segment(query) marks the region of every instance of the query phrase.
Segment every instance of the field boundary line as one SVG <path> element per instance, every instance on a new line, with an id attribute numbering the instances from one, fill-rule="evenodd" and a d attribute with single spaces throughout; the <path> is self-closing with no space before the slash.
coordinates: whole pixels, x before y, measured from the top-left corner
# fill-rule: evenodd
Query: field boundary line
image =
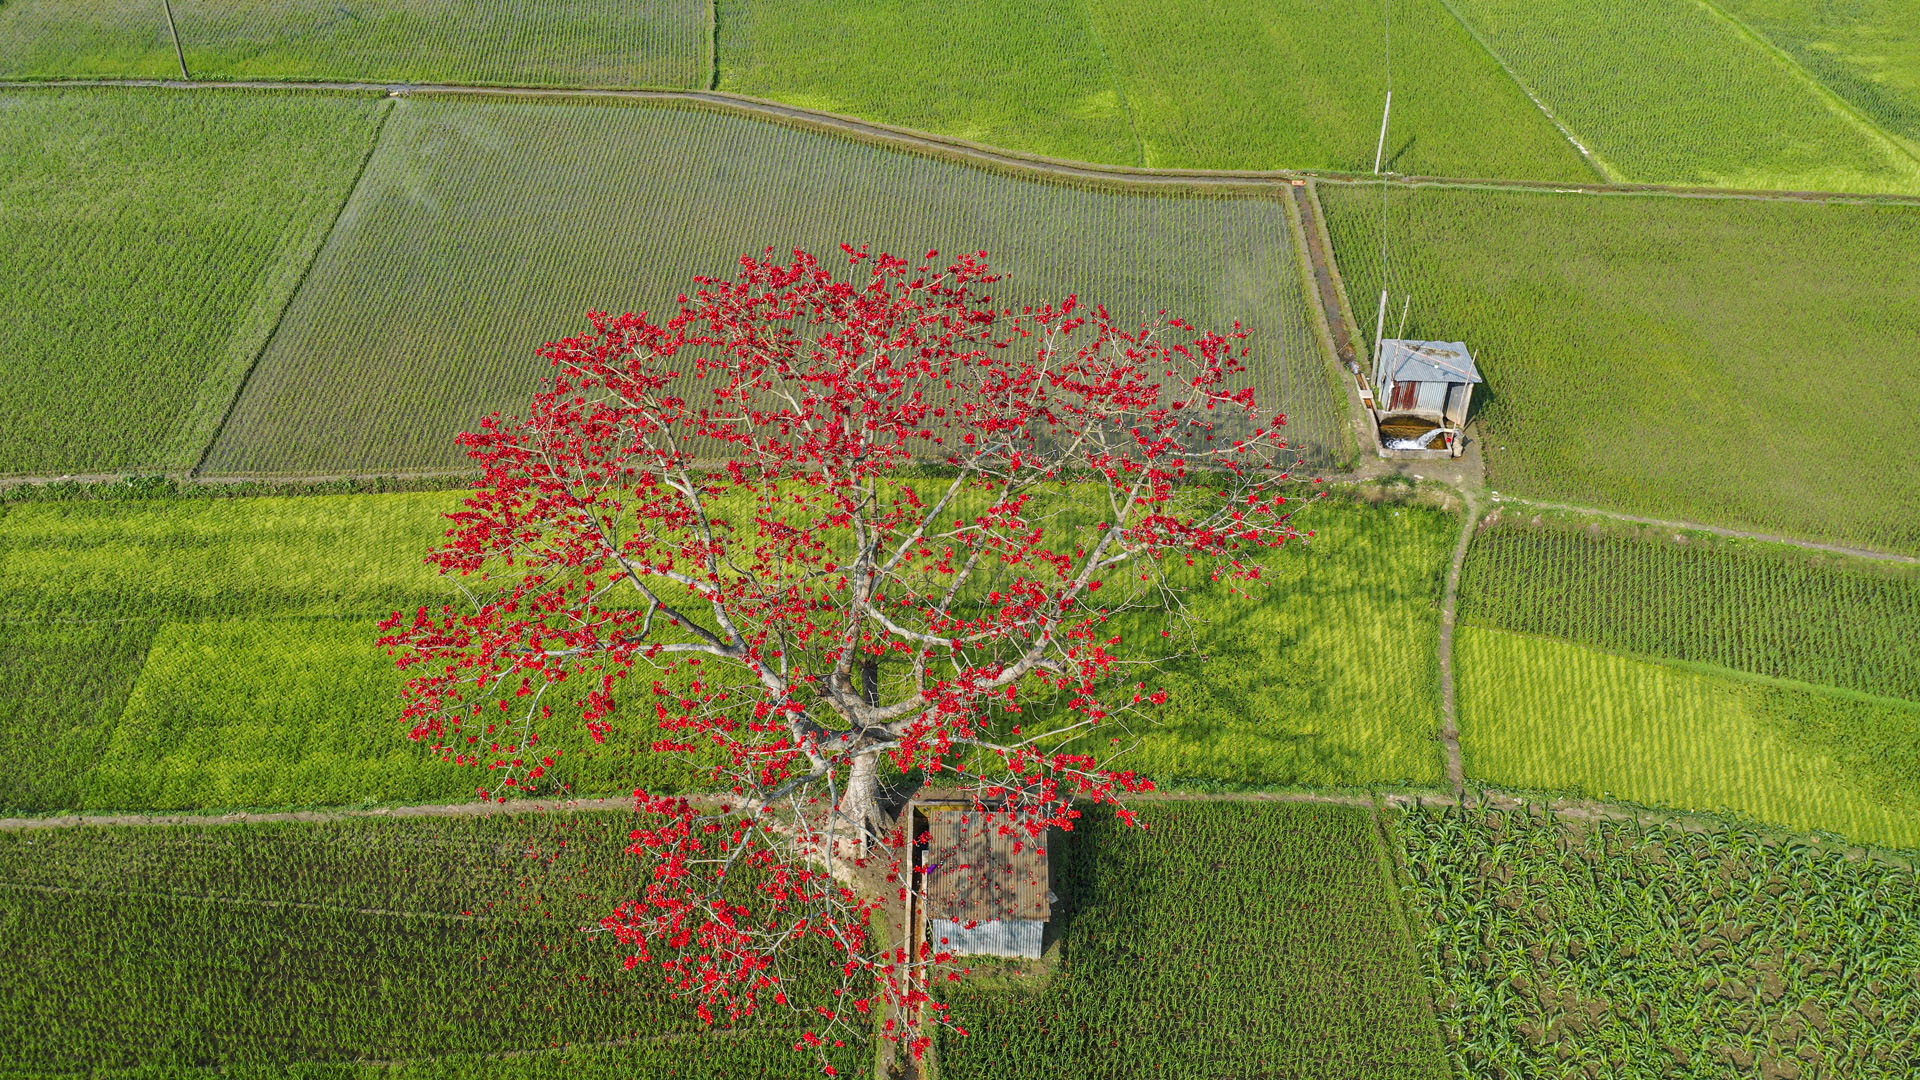
<path id="1" fill-rule="evenodd" d="M 1441 601 L 1438 649 L 1442 713 L 1441 740 L 1446 759 L 1448 781 L 1456 797 L 1465 797 L 1465 778 L 1459 726 L 1454 657 L 1454 643 L 1457 620 L 1459 588 L 1469 547 L 1478 530 L 1480 515 L 1479 503 L 1473 491 L 1463 486 L 1460 492 L 1465 502 L 1461 530 L 1452 553 Z"/>
<path id="2" fill-rule="evenodd" d="M 1291 802 L 1405 810 L 1426 806 L 1480 806 L 1511 811 L 1534 806 L 1572 820 L 1615 820 L 1667 825 L 1699 833 L 1736 830 L 1750 831 L 1773 843 L 1800 843 L 1905 867 L 1920 863 L 1920 852 L 1858 843 L 1831 833 L 1809 831 L 1711 812 L 1597 800 L 1574 794 L 1518 790 L 1469 783 L 1463 794 L 1427 787 L 1380 786 L 1367 793 L 1328 790 L 1158 791 L 1130 796 L 1138 803 L 1217 802 Z M 503 803 L 473 801 L 373 808 L 203 814 L 77 814 L 0 818 L 0 833 L 87 826 L 209 826 L 279 822 L 320 823 L 380 817 L 482 817 L 500 814 L 632 811 L 636 802 L 631 796 L 606 798 L 513 800 Z M 690 802 L 713 801 L 715 796 L 688 795 Z"/>
<path id="3" fill-rule="evenodd" d="M 1769 38 L 1720 6 L 1715 0 L 1696 0 L 1701 6 L 1743 38 L 1786 68 L 1790 75 L 1865 134 L 1889 146 L 1897 156 L 1903 157 L 1916 166 L 1920 166 L 1920 152 L 1904 139 L 1886 130 L 1854 105 L 1811 74 L 1793 57 Z"/>
<path id="4" fill-rule="evenodd" d="M 187 471 L 188 478 L 196 478 L 217 445 L 261 362 L 280 332 L 286 315 L 303 289 L 313 269 L 320 261 L 332 241 L 339 223 L 361 186 L 371 161 L 381 145 L 387 124 L 395 108 L 395 100 L 390 97 L 382 101 L 380 114 L 360 162 L 324 232 L 275 315 L 270 328 L 235 387 L 222 413 L 192 466 Z"/>
<path id="5" fill-rule="evenodd" d="M 241 90 L 287 92 L 382 93 L 397 97 L 416 95 L 531 100 L 631 101 L 704 107 L 988 169 L 1002 169 L 1038 181 L 1109 185 L 1120 190 L 1267 195 L 1297 179 L 1350 184 L 1390 183 L 1403 186 L 1623 195 L 1645 195 L 1824 203 L 1863 203 L 1920 206 L 1920 194 L 1727 188 L 1621 182 L 1603 183 L 1409 175 L 1385 177 L 1334 170 L 1230 170 L 1164 169 L 1087 163 L 1002 149 L 975 142 L 724 91 L 536 87 L 383 82 L 191 81 L 156 79 L 0 80 L 0 90 L 68 89 L 98 87 L 136 87 L 181 90 Z"/>
<path id="6" fill-rule="evenodd" d="M 1357 363 L 1353 324 L 1347 316 L 1334 260 L 1330 254 L 1331 238 L 1312 193 L 1313 181 L 1307 180 L 1294 184 L 1291 215 L 1297 225 L 1295 247 L 1302 262 L 1303 284 L 1310 295 L 1309 307 L 1314 313 L 1314 328 L 1328 358 L 1337 393 L 1346 401 L 1352 440 L 1348 455 L 1357 470 L 1373 439 L 1371 423 L 1346 365 Z"/>
<path id="7" fill-rule="evenodd" d="M 1593 170 L 1606 182 L 1613 183 L 1621 179 L 1621 175 L 1590 150 L 1517 73 L 1472 24 L 1456 10 L 1451 0 L 1440 0 L 1441 4 L 1455 20 L 1510 79 L 1576 150 Z"/>
<path id="8" fill-rule="evenodd" d="M 1865 548 L 1706 524 L 1633 515 L 1623 512 L 1529 499 L 1525 497 L 1494 495 L 1491 500 L 1497 504 L 1511 504 L 1536 507 L 1542 509 L 1629 522 L 1668 529 L 1701 532 L 1732 539 L 1744 539 L 1814 550 L 1862 559 L 1920 566 L 1920 557 L 1870 548 Z"/>

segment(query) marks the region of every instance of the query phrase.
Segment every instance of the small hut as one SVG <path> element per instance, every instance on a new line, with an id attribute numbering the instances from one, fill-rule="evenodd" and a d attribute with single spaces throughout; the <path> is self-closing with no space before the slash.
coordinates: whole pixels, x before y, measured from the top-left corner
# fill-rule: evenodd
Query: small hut
<path id="1" fill-rule="evenodd" d="M 1040 958 L 1053 898 L 1045 837 L 1035 838 L 1014 825 L 1009 832 L 1005 817 L 964 806 L 924 807 L 927 843 L 918 853 L 924 886 L 922 905 L 934 942 L 957 953 L 1022 958 Z"/>
<path id="2" fill-rule="evenodd" d="M 1468 418 L 1474 385 L 1484 382 L 1465 343 L 1390 339 L 1381 342 L 1374 380 L 1379 392 L 1375 410 L 1384 450 L 1458 453 L 1457 433 Z"/>

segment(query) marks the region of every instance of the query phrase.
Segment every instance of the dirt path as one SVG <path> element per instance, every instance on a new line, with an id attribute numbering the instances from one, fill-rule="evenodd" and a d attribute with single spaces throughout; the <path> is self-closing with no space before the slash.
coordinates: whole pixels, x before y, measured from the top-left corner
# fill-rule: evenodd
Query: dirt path
<path id="1" fill-rule="evenodd" d="M 401 97 L 413 95 L 510 98 L 651 101 L 685 104 L 764 119 L 912 152 L 1025 175 L 1031 178 L 1076 181 L 1135 189 L 1270 192 L 1303 177 L 1338 183 L 1379 183 L 1381 178 L 1367 174 L 1322 170 L 1199 170 L 1097 165 L 1000 149 L 971 141 L 718 90 L 605 89 L 378 82 L 198 81 L 151 79 L 75 79 L 40 81 L 0 80 L 0 90 L 121 86 L 193 90 L 235 90 L 379 92 Z M 1395 175 L 1386 181 L 1398 185 L 1602 193 L 1653 193 L 1687 197 L 1812 202 L 1866 202 L 1920 205 L 1920 195 L 1765 190 L 1626 183 L 1589 183 Z"/>
<path id="2" fill-rule="evenodd" d="M 1461 531 L 1452 555 L 1442 597 L 1438 648 L 1442 699 L 1441 741 L 1445 752 L 1448 783 L 1456 797 L 1464 797 L 1465 779 L 1459 732 L 1455 669 L 1453 654 L 1459 585 L 1469 545 L 1479 523 L 1479 504 L 1472 489 L 1461 489 L 1465 503 Z"/>

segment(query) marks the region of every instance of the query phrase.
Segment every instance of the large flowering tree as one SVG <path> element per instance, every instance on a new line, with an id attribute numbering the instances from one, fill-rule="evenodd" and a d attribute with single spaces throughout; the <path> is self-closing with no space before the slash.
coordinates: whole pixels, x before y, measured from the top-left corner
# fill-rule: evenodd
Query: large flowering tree
<path id="1" fill-rule="evenodd" d="M 1284 417 L 1262 409 L 1244 382 L 1244 331 L 1204 332 L 1172 317 L 1125 325 L 1097 306 L 998 307 L 981 291 L 995 281 L 983 256 L 913 262 L 851 248 L 841 273 L 807 255 L 744 257 L 734 280 L 704 278 L 670 321 L 592 313 L 593 332 L 545 347 L 555 369 L 523 418 L 491 417 L 461 440 L 484 473 L 432 561 L 458 580 L 467 603 L 392 616 L 383 639 L 410 673 L 404 710 L 415 734 L 455 761 L 489 767 L 488 798 L 538 794 L 555 766 L 539 735 L 557 717 L 584 724 L 594 739 L 641 736 L 656 753 L 686 756 L 711 787 L 702 794 L 635 793 L 643 819 L 630 848 L 647 870 L 601 926 L 627 944 L 629 967 L 656 964 L 710 1021 L 779 1006 L 803 1010 L 816 1048 L 877 1027 L 920 1054 L 947 1013 L 938 994 L 955 961 L 941 945 L 885 940 L 869 920 L 910 886 L 909 840 L 889 815 L 904 786 L 922 780 L 960 791 L 993 826 L 1034 844 L 1079 816 L 1078 805 L 1120 802 L 1152 784 L 1122 767 L 1123 732 L 1167 699 L 1151 676 L 1177 645 L 1190 591 L 1257 580 L 1261 553 L 1294 537 Z M 791 955 L 828 949 L 840 976 L 819 1001 L 794 1000 Z"/>

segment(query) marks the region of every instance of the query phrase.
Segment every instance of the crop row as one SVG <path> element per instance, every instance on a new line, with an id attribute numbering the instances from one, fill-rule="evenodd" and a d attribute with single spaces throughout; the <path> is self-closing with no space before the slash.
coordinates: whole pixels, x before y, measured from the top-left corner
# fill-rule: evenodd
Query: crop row
<path id="1" fill-rule="evenodd" d="M 1346 433 L 1331 366 L 1315 335 L 1286 200 L 1143 195 L 1042 184 L 733 116 L 678 108 L 451 101 L 412 97 L 397 103 L 361 184 L 288 311 L 205 462 L 208 472 L 301 474 L 457 467 L 466 463 L 452 437 L 495 409 L 522 410 L 546 364 L 534 354 L 540 343 L 582 330 L 586 310 L 669 311 L 697 274 L 728 275 L 743 253 L 801 247 L 825 255 L 847 241 L 897 253 L 985 251 L 1005 277 L 997 300 L 1026 303 L 1076 294 L 1131 321 L 1165 309 L 1204 327 L 1246 323 L 1254 332 L 1251 378 L 1317 461 L 1341 456 Z"/>
<path id="2" fill-rule="evenodd" d="M 0 387 L 0 475 L 184 468 L 195 463 L 347 193 L 357 167 L 372 143 L 382 104 L 369 96 L 37 90 L 0 93 L 0 196 L 0 353 L 9 357 L 7 378 Z"/>
<path id="3" fill-rule="evenodd" d="M 1832 560 L 1791 551 L 1591 534 L 1570 529 L 1497 526 L 1475 536 L 1461 584 L 1461 614 L 1466 620 L 1509 630 L 1558 637 L 1615 650 L 1722 666 L 1752 673 L 1920 701 L 1920 652 L 1913 643 L 1920 621 L 1920 574 Z"/>
<path id="4" fill-rule="evenodd" d="M 295 79 L 556 85 L 705 87 L 711 76 L 711 10 L 706 0 L 560 0 L 534 6 L 487 3 L 482 0 L 277 0 L 270 4 L 239 0 L 96 0 L 81 5 L 65 0 L 13 0 L 0 9 L 0 78 L 39 78 L 79 75 L 178 77 L 182 60 L 174 51 L 174 31 L 189 75 L 199 79 Z"/>
<path id="5" fill-rule="evenodd" d="M 1742 27 L 1695 0 L 1449 0 L 1492 51 L 1586 147 L 1614 180 L 1825 191 L 1920 192 L 1920 157 L 1828 99 L 1805 74 L 1748 36 Z"/>
<path id="6" fill-rule="evenodd" d="M 1407 854 L 1406 902 L 1424 937 L 1428 976 L 1449 1054 L 1459 1074 L 1501 1080 L 1540 1076 L 1617 1075 L 1660 1077 L 1908 1077 L 1920 1050 L 1920 881 L 1913 870 L 1796 845 L 1775 846 L 1743 831 L 1695 833 L 1668 826 L 1569 822 L 1531 813 L 1429 808 L 1410 812 L 1397 823 Z"/>
<path id="7" fill-rule="evenodd" d="M 649 971 L 627 972 L 617 943 L 578 931 L 625 889 L 635 868 L 623 851 L 627 830 L 623 815 L 553 815 L 464 821 L 403 820 L 192 828 L 96 828 L 0 834 L 0 1008 L 10 1035 L 0 1051 L 0 1069 L 53 1073 L 144 1067 L 177 1076 L 201 1069 L 266 1071 L 302 1063 L 388 1061 L 455 1056 L 399 1069 L 400 1074 L 499 1075 L 503 1068 L 540 1076 L 556 1063 L 463 1061 L 457 1056 L 539 1051 L 561 1046 L 604 1043 L 637 1039 L 626 1062 L 679 1059 L 696 1075 L 704 1058 L 777 1064 L 773 1075 L 805 1075 L 792 1033 L 763 1025 L 742 1034 L 710 1032 L 687 1007 L 668 998 Z M 807 993 L 824 969 L 795 967 L 797 994 Z M 798 1025 L 798 1016 L 768 1014 L 771 1025 Z M 671 1046 L 646 1041 L 681 1035 Z"/>
<path id="8" fill-rule="evenodd" d="M 1920 475 L 1888 448 L 1920 445 L 1920 387 L 1884 373 L 1898 370 L 1920 330 L 1920 207 L 1811 204 L 1630 195 L 1587 196 L 1436 188 L 1394 189 L 1322 184 L 1320 189 L 1339 266 L 1356 306 L 1373 305 L 1385 285 L 1393 289 L 1391 328 L 1413 338 L 1466 341 L 1476 355 L 1489 392 L 1476 398 L 1490 485 L 1501 494 L 1901 551 L 1920 551 Z M 1382 277 L 1382 226 L 1391 269 Z"/>
<path id="9" fill-rule="evenodd" d="M 1149 805 L 1142 811 L 1144 833 L 1100 816 L 1054 845 L 1058 964 L 1050 973 L 1008 976 L 992 986 L 961 982 L 953 1006 L 969 1035 L 942 1041 L 941 1076 L 957 1078 L 1275 1076 L 1413 1077 L 1446 1075 L 1419 981 L 1418 964 L 1388 882 L 1384 852 L 1371 812 L 1325 805 L 1227 802 Z"/>
<path id="10" fill-rule="evenodd" d="M 1889 699 L 1759 681 L 1624 656 L 1558 640 L 1468 625 L 1456 635 L 1461 741 L 1465 770 L 1471 779 L 1507 789 L 1571 792 L 1592 798 L 1732 814 L 1784 828 L 1842 834 L 1858 842 L 1920 848 L 1920 706 Z"/>

